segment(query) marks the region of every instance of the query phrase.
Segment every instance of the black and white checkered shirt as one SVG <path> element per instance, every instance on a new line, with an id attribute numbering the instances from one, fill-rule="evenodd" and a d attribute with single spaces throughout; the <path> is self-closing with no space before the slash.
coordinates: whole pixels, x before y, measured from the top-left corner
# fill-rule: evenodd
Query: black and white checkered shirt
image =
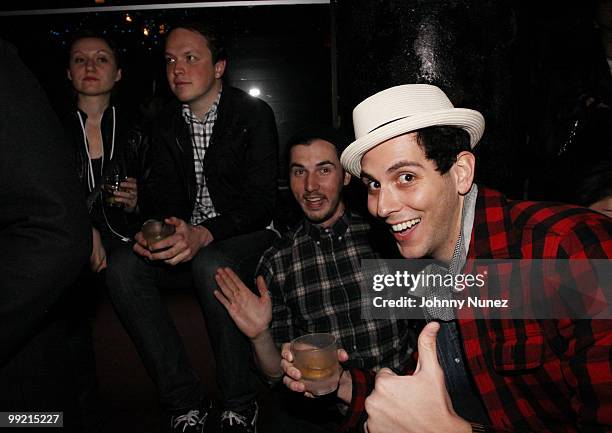
<path id="1" fill-rule="evenodd" d="M 183 117 L 188 125 L 190 130 L 193 148 L 194 166 L 196 179 L 197 191 L 196 201 L 191 218 L 191 224 L 196 225 L 208 219 L 218 216 L 216 212 L 206 184 L 203 167 L 205 154 L 208 148 L 217 116 L 218 106 L 221 95 L 220 91 L 218 96 L 203 119 L 198 119 L 192 112 L 188 104 L 183 104 L 182 109 Z"/>
<path id="2" fill-rule="evenodd" d="M 296 230 L 285 235 L 279 243 L 266 251 L 259 263 L 257 275 L 262 275 L 267 282 L 273 304 L 273 316 L 271 331 L 275 342 L 280 345 L 306 333 L 327 332 L 334 334 L 339 340 L 341 345 L 350 355 L 349 365 L 367 369 L 386 367 L 402 368 L 411 354 L 410 341 L 407 322 L 401 321 L 363 319 L 361 315 L 362 307 L 361 285 L 365 277 L 361 269 L 361 260 L 380 258 L 373 250 L 368 239 L 369 226 L 360 216 L 348 212 L 329 229 L 324 229 L 305 221 Z"/>

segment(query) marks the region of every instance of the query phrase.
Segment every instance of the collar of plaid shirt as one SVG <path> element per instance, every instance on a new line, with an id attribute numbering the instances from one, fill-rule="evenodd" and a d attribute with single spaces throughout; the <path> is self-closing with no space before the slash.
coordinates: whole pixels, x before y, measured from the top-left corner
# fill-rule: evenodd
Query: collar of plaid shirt
<path id="1" fill-rule="evenodd" d="M 324 228 L 319 225 L 315 224 L 304 218 L 304 229 L 307 234 L 315 241 L 320 240 L 323 234 L 329 235 L 330 233 L 336 237 L 340 237 L 344 236 L 349 226 L 350 222 L 349 215 L 350 211 L 346 210 L 343 214 L 331 227 Z"/>
<path id="2" fill-rule="evenodd" d="M 221 88 L 215 100 L 205 115 L 200 119 L 194 115 L 189 105 L 187 104 L 182 104 L 182 114 L 184 119 L 189 126 L 193 123 L 205 123 L 210 115 L 217 113 L 222 91 Z"/>

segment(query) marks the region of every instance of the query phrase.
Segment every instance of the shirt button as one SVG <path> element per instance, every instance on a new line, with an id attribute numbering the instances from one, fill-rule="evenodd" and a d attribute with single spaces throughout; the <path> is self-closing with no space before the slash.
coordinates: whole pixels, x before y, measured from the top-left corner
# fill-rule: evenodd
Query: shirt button
<path id="1" fill-rule="evenodd" d="M 458 357 L 457 357 L 455 358 L 454 359 L 455 363 L 459 364 L 461 361 L 462 360 Z"/>

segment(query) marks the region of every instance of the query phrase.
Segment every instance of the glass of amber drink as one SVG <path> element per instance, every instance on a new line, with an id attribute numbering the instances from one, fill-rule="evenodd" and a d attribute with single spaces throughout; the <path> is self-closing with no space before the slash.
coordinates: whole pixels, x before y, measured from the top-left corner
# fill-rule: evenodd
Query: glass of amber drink
<path id="1" fill-rule="evenodd" d="M 305 335 L 295 339 L 291 343 L 291 349 L 294 359 L 294 366 L 300 370 L 302 377 L 302 381 L 306 386 L 306 390 L 316 396 L 321 396 L 332 392 L 336 390 L 338 378 L 337 374 L 340 368 L 338 360 L 336 339 L 332 334 L 324 333 L 314 333 Z"/>

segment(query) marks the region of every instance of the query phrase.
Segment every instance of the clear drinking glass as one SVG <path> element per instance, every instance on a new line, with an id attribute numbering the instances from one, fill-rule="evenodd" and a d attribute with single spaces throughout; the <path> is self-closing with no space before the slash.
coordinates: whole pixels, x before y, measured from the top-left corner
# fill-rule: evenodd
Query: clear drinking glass
<path id="1" fill-rule="evenodd" d="M 337 384 L 337 374 L 340 369 L 337 354 L 337 348 L 336 339 L 334 335 L 326 333 L 316 333 L 314 334 L 308 334 L 295 339 L 291 343 L 291 349 L 294 359 L 294 366 L 300 370 L 302 377 L 302 381 L 306 386 L 306 390 L 317 396 L 325 395 L 336 390 Z"/>
<path id="2" fill-rule="evenodd" d="M 120 166 L 115 166 L 112 170 L 103 177 L 102 192 L 103 196 L 104 204 L 111 207 L 116 207 L 121 208 L 125 206 L 125 204 L 117 201 L 114 192 L 118 190 L 124 191 L 123 190 L 120 185 L 126 178 L 124 171 L 122 170 Z"/>
<path id="3" fill-rule="evenodd" d="M 167 224 L 163 221 L 158 220 L 154 219 L 151 219 L 144 222 L 141 229 L 143 236 L 146 240 L 150 250 L 153 245 L 158 242 L 172 235 L 175 231 L 175 226 Z"/>

